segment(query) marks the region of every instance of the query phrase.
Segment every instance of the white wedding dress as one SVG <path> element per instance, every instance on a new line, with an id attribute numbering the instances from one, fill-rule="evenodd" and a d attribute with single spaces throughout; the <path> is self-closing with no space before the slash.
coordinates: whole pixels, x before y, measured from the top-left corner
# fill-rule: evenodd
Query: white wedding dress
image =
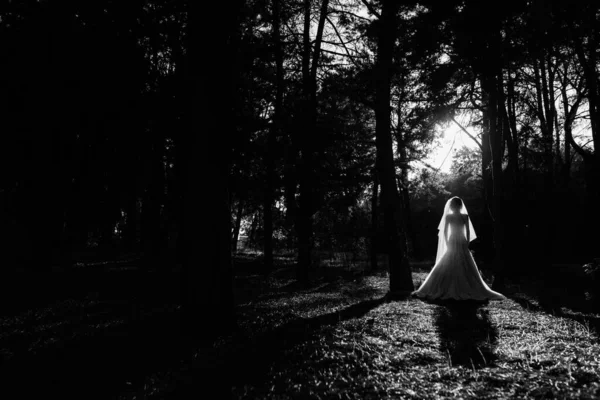
<path id="1" fill-rule="evenodd" d="M 416 296 L 432 300 L 445 300 L 449 299 L 460 300 L 504 300 L 505 296 L 490 289 L 487 284 L 483 281 L 476 264 L 468 247 L 470 241 L 476 237 L 464 204 L 460 212 L 451 212 L 449 205 L 450 199 L 446 205 L 445 211 L 439 226 L 438 252 L 435 265 L 419 289 L 412 293 Z M 467 231 L 470 240 L 467 239 Z"/>

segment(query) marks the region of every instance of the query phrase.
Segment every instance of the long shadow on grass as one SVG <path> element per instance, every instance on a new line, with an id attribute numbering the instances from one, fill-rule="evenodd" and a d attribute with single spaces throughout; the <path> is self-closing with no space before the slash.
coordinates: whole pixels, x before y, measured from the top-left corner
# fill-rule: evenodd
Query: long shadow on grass
<path id="1" fill-rule="evenodd" d="M 382 304 L 394 300 L 401 300 L 397 296 L 393 298 L 388 295 L 382 297 L 363 301 L 338 311 L 309 318 L 299 318 L 282 325 L 275 329 L 249 342 L 242 344 L 240 351 L 236 352 L 236 358 L 232 364 L 232 376 L 233 384 L 237 386 L 249 383 L 259 385 L 265 380 L 270 364 L 283 356 L 284 350 L 304 342 L 315 336 L 317 329 L 327 325 L 335 325 L 341 321 L 360 317 Z"/>
<path id="2" fill-rule="evenodd" d="M 497 345 L 498 333 L 497 329 L 490 320 L 487 310 L 479 307 L 479 303 L 461 302 L 448 302 L 440 305 L 436 311 L 436 317 L 435 321 L 440 338 L 440 350 L 447 355 L 452 365 L 462 365 L 475 368 L 488 366 L 496 360 L 495 349 Z"/>

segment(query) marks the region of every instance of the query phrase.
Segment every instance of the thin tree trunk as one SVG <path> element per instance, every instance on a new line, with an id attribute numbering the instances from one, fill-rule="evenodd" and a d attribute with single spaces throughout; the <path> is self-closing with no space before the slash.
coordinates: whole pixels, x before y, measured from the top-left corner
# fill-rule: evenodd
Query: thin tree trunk
<path id="1" fill-rule="evenodd" d="M 257 234 L 259 223 L 260 215 L 260 211 L 256 210 L 252 217 L 252 223 L 251 221 L 250 231 L 248 235 L 248 242 L 252 245 L 250 246 L 255 247 L 257 242 Z"/>
<path id="2" fill-rule="evenodd" d="M 553 74 L 549 64 L 546 68 L 546 64 L 542 57 L 540 61 L 542 83 L 543 105 L 543 110 L 545 113 L 545 128 L 542 132 L 544 136 L 545 164 L 546 169 L 545 178 L 545 186 L 546 198 L 548 199 L 552 196 L 554 163 L 553 156 L 553 130 L 554 118 L 553 114 L 554 104 L 553 86 L 551 89 L 549 85 L 553 85 Z"/>
<path id="3" fill-rule="evenodd" d="M 594 144 L 594 149 L 598 148 L 597 146 L 600 140 L 600 112 L 598 86 L 598 76 L 596 70 L 596 51 L 597 47 L 596 42 L 597 33 L 595 31 L 588 35 L 589 38 L 587 56 L 580 38 L 574 40 L 574 47 L 580 63 L 583 67 L 584 76 L 587 87 L 587 94 L 589 105 L 590 122 L 592 133 L 592 137 Z"/>
<path id="4" fill-rule="evenodd" d="M 415 257 L 419 256 L 415 249 L 415 244 L 416 240 L 415 235 L 415 231 L 413 227 L 411 216 L 411 212 L 410 199 L 409 193 L 407 185 L 408 181 L 408 177 L 406 175 L 405 180 L 405 186 L 400 190 L 402 213 L 404 222 L 403 227 L 405 233 L 406 241 L 406 252 L 407 256 Z"/>
<path id="5" fill-rule="evenodd" d="M 569 108 L 569 103 L 567 93 L 567 87 L 568 83 L 565 76 L 560 89 L 563 106 L 564 120 L 563 126 L 564 132 L 564 159 L 562 175 L 563 175 L 562 183 L 564 188 L 567 189 L 569 185 L 571 164 L 572 162 L 571 151 L 572 143 L 574 143 L 572 128 L 574 120 L 579 108 L 579 104 L 584 96 L 579 95 L 574 104 Z M 583 149 L 578 150 L 583 154 Z"/>
<path id="6" fill-rule="evenodd" d="M 377 251 L 378 215 L 379 210 L 378 203 L 379 182 L 376 168 L 374 168 L 372 172 L 373 180 L 373 191 L 371 201 L 371 233 L 370 250 L 371 270 L 377 270 L 378 266 L 377 259 Z"/>
<path id="7" fill-rule="evenodd" d="M 519 184 L 519 172 L 518 151 L 519 145 L 518 141 L 517 122 L 516 114 L 514 110 L 515 97 L 514 84 L 509 70 L 508 77 L 507 95 L 502 102 L 503 104 L 502 109 L 505 122 L 505 133 L 507 142 L 508 158 L 508 164 L 507 168 L 511 174 L 511 181 L 515 197 L 519 197 L 520 191 L 518 186 Z"/>
<path id="8" fill-rule="evenodd" d="M 241 227 L 241 222 L 243 213 L 244 203 L 242 200 L 239 200 L 238 205 L 234 227 L 232 234 L 232 251 L 235 252 L 237 251 L 239 236 L 240 231 Z"/>

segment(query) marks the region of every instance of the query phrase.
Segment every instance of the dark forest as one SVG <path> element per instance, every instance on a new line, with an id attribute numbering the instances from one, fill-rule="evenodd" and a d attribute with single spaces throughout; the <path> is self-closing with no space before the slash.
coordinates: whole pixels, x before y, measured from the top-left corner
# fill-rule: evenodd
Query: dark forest
<path id="1" fill-rule="evenodd" d="M 206 2 L 178 0 L 7 1 L 0 6 L 0 130 L 0 373 L 2 398 L 34 398 L 42 394 L 78 398 L 152 399 L 177 398 L 379 399 L 384 398 L 594 398 L 600 395 L 600 236 L 600 154 L 600 5 L 593 1 L 528 0 L 523 2 L 350 0 L 239 0 Z M 447 200 L 458 195 L 468 210 L 477 237 L 468 246 L 483 281 L 507 298 L 499 302 L 423 301 L 412 296 L 436 264 L 437 229 Z"/>

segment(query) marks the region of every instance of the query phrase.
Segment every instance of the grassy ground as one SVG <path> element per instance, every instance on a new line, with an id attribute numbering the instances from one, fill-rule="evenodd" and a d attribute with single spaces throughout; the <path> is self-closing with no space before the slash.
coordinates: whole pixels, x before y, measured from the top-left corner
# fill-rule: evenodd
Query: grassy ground
<path id="1" fill-rule="evenodd" d="M 210 344 L 183 340 L 177 329 L 176 285 L 173 276 L 144 275 L 126 278 L 104 272 L 89 292 L 23 311 L 7 313 L 0 319 L 1 399 L 30 398 L 32 394 L 59 394 L 64 397 L 136 399 L 205 398 L 343 399 L 388 398 L 600 398 L 600 344 L 598 335 L 599 315 L 557 307 L 548 309 L 522 285 L 510 285 L 505 293 L 510 299 L 485 305 L 467 304 L 430 304 L 411 297 L 389 297 L 387 273 L 356 275 L 347 269 L 325 269 L 313 287 L 304 290 L 296 286 L 290 260 L 280 260 L 279 269 L 266 279 L 255 272 L 261 268 L 253 258 L 238 259 L 236 287 L 239 330 Z M 416 269 L 412 272 L 416 286 L 425 278 L 427 270 Z M 208 395 L 209 390 L 221 390 L 220 395 Z M 120 286 L 110 283 L 119 278 Z"/>
<path id="2" fill-rule="evenodd" d="M 279 290 L 262 296 L 254 302 L 239 306 L 240 319 L 250 335 L 268 324 L 279 328 L 278 334 L 267 341 L 263 357 L 258 357 L 262 350 L 256 350 L 254 359 L 245 360 L 247 367 L 257 361 L 266 365 L 260 376 L 242 375 L 234 384 L 234 398 L 335 398 L 348 399 L 377 398 L 575 398 L 597 398 L 600 394 L 600 347 L 594 325 L 599 318 L 595 315 L 584 315 L 564 309 L 561 316 L 549 314 L 532 298 L 512 287 L 506 293 L 511 299 L 485 305 L 431 304 L 412 298 L 387 299 L 387 277 L 383 274 L 355 280 L 326 283 L 309 290 L 292 293 Z M 427 272 L 414 272 L 416 284 L 424 279 Z M 275 347 L 279 348 L 277 352 L 268 351 Z"/>

